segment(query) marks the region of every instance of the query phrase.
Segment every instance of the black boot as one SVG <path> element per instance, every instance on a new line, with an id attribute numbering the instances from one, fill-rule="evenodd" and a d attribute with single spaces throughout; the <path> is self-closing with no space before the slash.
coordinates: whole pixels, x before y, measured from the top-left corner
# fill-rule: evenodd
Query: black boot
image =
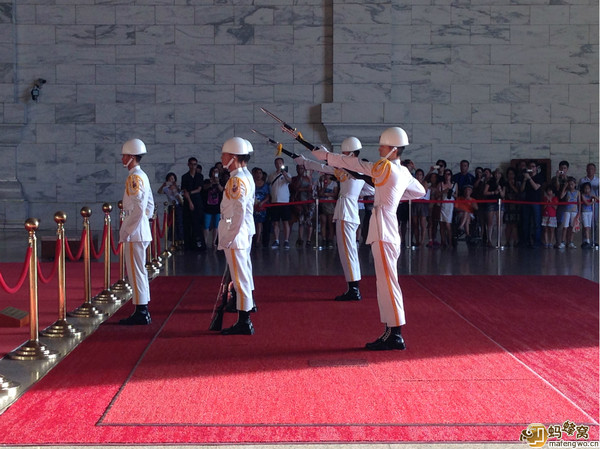
<path id="1" fill-rule="evenodd" d="M 135 312 L 127 318 L 119 320 L 119 324 L 124 325 L 146 325 L 151 324 L 152 320 L 147 305 L 136 305 Z"/>
<path id="2" fill-rule="evenodd" d="M 358 301 L 362 299 L 362 297 L 359 288 L 359 284 L 358 280 L 353 282 L 348 282 L 348 290 L 343 294 L 336 297 L 334 301 Z"/>
<path id="3" fill-rule="evenodd" d="M 252 323 L 250 319 L 250 311 L 238 311 L 238 321 L 231 327 L 223 330 L 220 332 L 224 335 L 254 335 L 254 328 Z"/>
<path id="4" fill-rule="evenodd" d="M 384 334 L 375 341 L 371 343 L 367 343 L 365 346 L 366 349 L 375 351 L 388 350 L 405 350 L 406 346 L 401 333 L 401 326 L 393 327 L 389 328 L 387 325 Z"/>

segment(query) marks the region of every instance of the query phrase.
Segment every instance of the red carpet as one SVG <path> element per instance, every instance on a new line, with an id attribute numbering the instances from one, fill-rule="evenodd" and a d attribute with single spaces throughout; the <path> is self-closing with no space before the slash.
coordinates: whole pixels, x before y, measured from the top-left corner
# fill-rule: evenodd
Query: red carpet
<path id="1" fill-rule="evenodd" d="M 374 298 L 374 278 L 366 278 L 360 287 L 366 300 L 348 305 L 330 300 L 344 286 L 340 277 L 256 277 L 258 313 L 252 316 L 257 332 L 254 336 L 226 337 L 207 331 L 218 278 L 159 277 L 151 283 L 153 324 L 147 327 L 124 328 L 113 324 L 131 310 L 128 304 L 115 315 L 0 417 L 0 430 L 12 429 L 25 419 L 29 424 L 17 435 L 0 431 L 0 444 L 221 443 L 259 442 L 518 441 L 519 433 L 531 423 L 557 424 L 568 420 L 591 427 L 590 438 L 598 440 L 598 285 L 580 278 L 556 277 L 414 277 L 401 278 L 409 323 L 404 330 L 408 351 L 373 353 L 360 349 L 382 331 Z M 565 298 L 575 283 L 579 290 L 576 309 Z M 541 294 L 532 296 L 521 295 L 524 286 Z M 226 326 L 235 318 L 227 314 Z"/>

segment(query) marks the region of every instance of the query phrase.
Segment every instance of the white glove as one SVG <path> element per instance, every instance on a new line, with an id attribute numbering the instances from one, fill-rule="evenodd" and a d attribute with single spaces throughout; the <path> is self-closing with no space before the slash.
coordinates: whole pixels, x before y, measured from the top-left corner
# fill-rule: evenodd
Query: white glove
<path id="1" fill-rule="evenodd" d="M 325 146 L 321 145 L 320 144 L 319 149 L 313 151 L 312 154 L 319 160 L 323 161 L 327 161 L 327 156 L 329 152 Z"/>
<path id="2" fill-rule="evenodd" d="M 298 166 L 303 166 L 305 165 L 305 161 L 308 160 L 302 155 L 298 155 L 300 156 L 293 159 L 294 163 Z"/>

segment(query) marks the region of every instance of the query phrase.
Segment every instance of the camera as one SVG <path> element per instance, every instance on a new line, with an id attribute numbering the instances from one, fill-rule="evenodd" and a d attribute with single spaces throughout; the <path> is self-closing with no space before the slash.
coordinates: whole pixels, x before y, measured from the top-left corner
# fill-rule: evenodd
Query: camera
<path id="1" fill-rule="evenodd" d="M 213 177 L 216 178 L 220 177 L 219 176 L 219 174 L 218 173 L 214 173 Z"/>
<path id="2" fill-rule="evenodd" d="M 434 171 L 435 170 L 438 170 L 440 167 L 440 165 L 437 165 L 433 166 Z"/>
<path id="3" fill-rule="evenodd" d="M 565 173 L 565 172 L 561 170 L 560 172 L 559 170 L 559 174 L 562 175 Z"/>

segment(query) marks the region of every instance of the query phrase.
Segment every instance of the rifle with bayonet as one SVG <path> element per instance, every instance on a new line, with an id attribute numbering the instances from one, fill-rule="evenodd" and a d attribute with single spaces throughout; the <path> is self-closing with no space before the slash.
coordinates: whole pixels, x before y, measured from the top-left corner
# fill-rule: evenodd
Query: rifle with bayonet
<path id="1" fill-rule="evenodd" d="M 299 155 L 293 152 L 289 151 L 284 148 L 282 143 L 278 142 L 262 133 L 254 129 L 251 129 L 252 132 L 257 134 L 261 136 L 266 139 L 268 143 L 276 147 L 277 151 L 276 156 L 280 156 L 282 153 L 294 159 L 300 157 Z"/>
<path id="2" fill-rule="evenodd" d="M 269 116 L 279 123 L 280 123 L 282 131 L 288 133 L 297 141 L 311 151 L 319 150 L 319 147 L 313 145 L 304 139 L 301 133 L 294 128 L 266 109 L 261 107 L 261 111 Z M 374 188 L 373 180 L 370 176 L 347 169 L 343 169 L 356 179 L 361 179 Z M 283 145 L 252 129 L 252 131 L 268 139 L 269 143 L 274 144 L 280 148 L 282 152 L 293 158 L 298 157 L 298 155 L 283 149 Z"/>

